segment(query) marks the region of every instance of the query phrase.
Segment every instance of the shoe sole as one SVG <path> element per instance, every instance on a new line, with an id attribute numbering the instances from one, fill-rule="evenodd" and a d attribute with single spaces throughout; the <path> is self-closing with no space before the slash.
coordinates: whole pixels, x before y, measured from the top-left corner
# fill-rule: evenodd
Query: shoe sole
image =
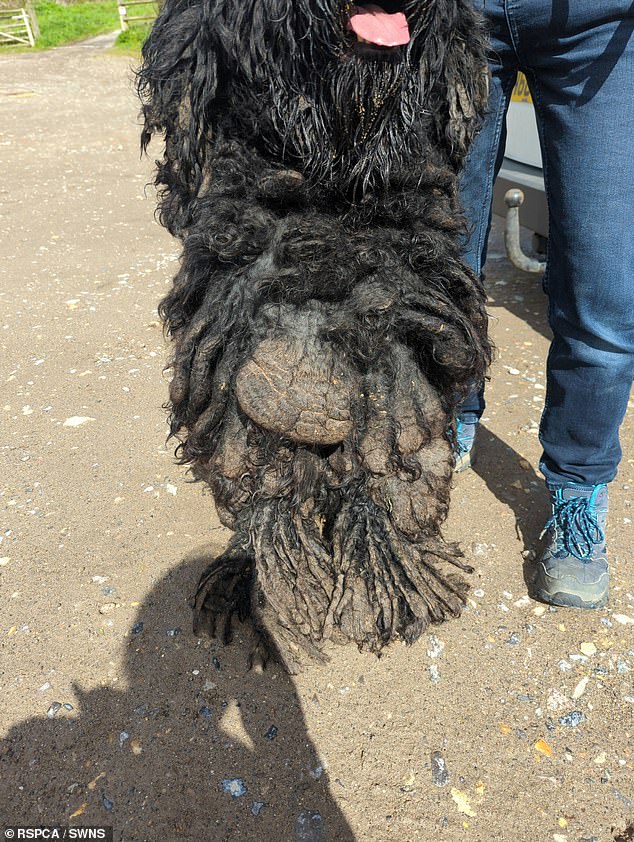
<path id="1" fill-rule="evenodd" d="M 461 454 L 457 457 L 455 462 L 454 473 L 460 473 L 465 471 L 471 468 L 475 463 L 475 456 L 472 452 Z"/>
<path id="2" fill-rule="evenodd" d="M 557 592 L 553 594 L 536 588 L 533 593 L 533 598 L 548 604 L 563 607 L 570 607 L 589 610 L 601 608 L 606 606 L 608 601 L 608 593 L 601 595 L 598 599 L 590 601 L 586 601 L 576 594 L 561 592 Z"/>

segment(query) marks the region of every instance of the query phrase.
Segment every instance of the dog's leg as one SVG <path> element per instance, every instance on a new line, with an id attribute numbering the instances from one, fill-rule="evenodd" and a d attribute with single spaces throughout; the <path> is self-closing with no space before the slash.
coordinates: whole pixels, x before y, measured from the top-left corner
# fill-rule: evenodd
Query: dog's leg
<path id="1" fill-rule="evenodd" d="M 325 624 L 325 634 L 339 627 L 344 636 L 376 652 L 397 636 L 411 644 L 427 625 L 461 613 L 467 588 L 466 582 L 450 571 L 452 565 L 468 571 L 457 546 L 445 544 L 439 532 L 447 513 L 452 471 L 451 449 L 446 433 L 449 420 L 436 392 L 418 369 L 411 353 L 402 347 L 393 349 L 390 361 L 366 376 L 363 392 L 366 398 L 366 420 L 364 433 L 348 446 L 349 458 L 358 461 L 357 482 L 347 488 L 345 505 L 337 516 L 332 530 L 334 566 L 338 576 Z M 331 457 L 332 468 L 345 476 L 345 454 Z M 336 459 L 344 460 L 339 468 Z"/>
<path id="2" fill-rule="evenodd" d="M 254 625 L 272 640 L 275 646 L 275 655 L 292 675 L 301 670 L 301 657 L 304 652 L 323 664 L 328 660 L 320 650 L 325 619 L 333 587 L 332 560 L 318 531 L 315 513 L 293 511 L 287 500 L 281 503 L 258 506 L 253 514 L 251 527 L 256 558 L 257 584 L 252 610 Z"/>
<path id="3" fill-rule="evenodd" d="M 267 631 L 258 620 L 260 612 L 256 609 L 260 595 L 256 582 L 254 557 L 248 546 L 249 542 L 243 533 L 237 532 L 225 552 L 211 562 L 202 574 L 190 603 L 193 610 L 193 634 L 218 638 L 226 645 L 231 643 L 233 636 L 233 619 L 235 615 L 241 623 L 250 618 L 253 622 L 253 638 L 249 659 L 249 668 L 258 671 L 263 670 L 272 657 L 285 663 L 276 646 L 270 639 Z"/>
<path id="4" fill-rule="evenodd" d="M 341 514 L 335 526 L 335 561 L 340 571 L 337 584 L 326 620 L 324 634 L 335 628 L 362 647 L 377 651 L 393 639 L 400 638 L 409 644 L 416 640 L 430 622 L 435 623 L 460 614 L 468 587 L 464 580 L 448 571 L 449 564 L 467 571 L 472 570 L 460 561 L 460 552 L 456 546 L 445 544 L 436 531 L 414 540 L 395 525 L 394 510 L 388 510 L 390 496 L 381 507 L 361 493 Z M 403 488 L 398 505 L 409 508 L 414 505 L 413 496 Z"/>
<path id="5" fill-rule="evenodd" d="M 266 595 L 257 580 L 255 558 L 248 539 L 241 529 L 234 535 L 226 551 L 210 563 L 201 576 L 190 604 L 193 610 L 193 633 L 219 639 L 227 646 L 232 640 L 234 615 L 241 623 L 250 619 L 254 636 L 249 657 L 250 669 L 263 670 L 271 659 L 281 663 L 290 674 L 297 674 L 301 669 L 301 656 L 304 651 L 323 663 L 327 660 L 310 638 L 308 632 L 307 617 L 318 607 L 325 614 L 328 598 L 324 591 L 318 600 L 313 595 L 285 587 L 289 565 L 302 566 L 303 551 L 300 544 L 294 544 L 287 518 L 282 517 L 283 526 L 275 531 L 276 550 L 269 544 L 266 564 L 267 576 Z M 261 543 L 264 535 L 272 535 L 274 516 L 272 512 L 265 510 L 259 513 L 260 523 L 253 526 L 257 546 Z M 298 600 L 298 607 L 293 609 L 300 631 L 287 615 L 291 606 L 284 601 L 289 598 Z M 323 624 L 313 615 L 313 636 L 317 635 Z M 302 573 L 290 573 L 293 580 L 297 574 L 307 586 Z M 300 613 L 305 611 L 300 625 Z"/>
<path id="6" fill-rule="evenodd" d="M 223 643 L 230 643 L 232 638 L 232 620 L 235 614 L 241 622 L 250 615 L 251 597 L 255 574 L 254 559 L 248 551 L 248 541 L 242 533 L 236 533 L 225 552 L 211 562 L 201 576 L 195 592 L 191 598 L 190 605 L 193 610 L 193 626 L 194 634 L 205 634 L 212 638 L 220 638 Z"/>

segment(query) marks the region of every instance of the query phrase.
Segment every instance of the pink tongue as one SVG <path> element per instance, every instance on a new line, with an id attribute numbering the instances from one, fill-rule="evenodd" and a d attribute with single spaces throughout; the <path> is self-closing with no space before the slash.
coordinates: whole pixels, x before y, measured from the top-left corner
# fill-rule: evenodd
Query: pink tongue
<path id="1" fill-rule="evenodd" d="M 400 12 L 391 14 L 386 12 L 376 5 L 355 6 L 349 21 L 349 26 L 359 38 L 376 45 L 390 47 L 407 44 L 410 39 L 410 35 L 407 20 L 404 14 Z"/>

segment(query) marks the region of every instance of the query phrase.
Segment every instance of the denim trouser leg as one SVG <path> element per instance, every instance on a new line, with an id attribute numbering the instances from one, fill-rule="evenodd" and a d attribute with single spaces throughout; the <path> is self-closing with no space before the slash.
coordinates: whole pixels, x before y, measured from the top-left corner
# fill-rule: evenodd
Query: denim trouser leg
<path id="1" fill-rule="evenodd" d="M 548 358 L 546 403 L 539 436 L 544 450 L 540 466 L 550 488 L 570 482 L 592 485 L 613 480 L 621 457 L 618 432 L 626 410 L 634 373 L 634 231 L 631 220 L 634 203 L 634 98 L 628 93 L 634 80 L 634 3 L 630 0 L 604 0 L 600 4 L 584 1 L 570 4 L 569 18 L 553 22 L 544 14 L 542 35 L 527 72 L 540 124 L 550 213 L 549 262 L 544 284 L 549 296 L 549 319 L 554 337 Z M 560 49 L 565 34 L 566 50 Z"/>
<path id="2" fill-rule="evenodd" d="M 504 34 L 505 24 L 492 33 L 496 51 L 490 61 L 491 81 L 487 116 L 473 144 L 460 180 L 460 197 L 467 221 L 468 233 L 462 257 L 476 275 L 480 276 L 486 259 L 487 245 L 491 225 L 493 185 L 502 162 L 506 137 L 506 113 L 517 74 L 517 62 L 508 33 Z M 479 420 L 485 409 L 484 384 L 480 384 L 473 389 L 462 402 L 457 413 L 461 420 L 467 423 L 473 423 Z M 483 2 L 473 4 L 481 7 Z"/>
<path id="3" fill-rule="evenodd" d="M 551 489 L 570 482 L 591 485 L 614 479 L 621 454 L 617 433 L 625 413 L 634 374 L 634 227 L 630 221 L 634 200 L 634 99 L 630 93 L 634 76 L 634 0 L 577 0 L 573 3 L 544 0 L 478 0 L 492 21 L 493 54 L 506 70 L 519 66 L 526 73 L 533 94 L 541 137 L 550 214 L 549 259 L 544 285 L 549 297 L 549 318 L 554 337 L 548 359 L 546 404 L 539 433 L 544 451 L 540 466 Z M 490 155 L 486 162 L 470 160 L 469 168 L 490 165 Z M 469 215 L 469 196 L 464 205 Z"/>

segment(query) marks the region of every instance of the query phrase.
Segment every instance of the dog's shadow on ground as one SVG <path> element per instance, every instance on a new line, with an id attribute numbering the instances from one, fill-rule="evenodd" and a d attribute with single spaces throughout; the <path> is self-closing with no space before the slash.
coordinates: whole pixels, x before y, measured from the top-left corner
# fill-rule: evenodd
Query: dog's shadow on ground
<path id="1" fill-rule="evenodd" d="M 233 644 L 227 648 L 193 637 L 187 598 L 214 550 L 208 548 L 191 556 L 157 583 L 144 602 L 125 641 L 125 674 L 118 683 L 85 691 L 76 687 L 73 711 L 62 708 L 52 718 L 36 717 L 14 726 L 6 736 L 0 760 L 0 800 L 3 820 L 8 824 L 113 825 L 115 839 L 142 842 L 212 839 L 216 841 L 253 839 L 316 842 L 323 840 L 354 840 L 354 836 L 328 790 L 328 776 L 307 733 L 302 710 L 291 679 L 273 663 L 262 673 L 248 672 L 249 632 L 245 626 L 238 630 Z M 182 812 L 183 798 L 171 799 L 174 790 L 187 794 L 188 808 Z M 67 795 L 63 803 L 59 803 L 60 777 Z"/>
<path id="2" fill-rule="evenodd" d="M 525 548 L 523 567 L 523 575 L 530 594 L 534 575 L 534 559 L 540 545 L 540 537 L 545 524 L 550 516 L 549 496 L 542 477 L 535 471 L 531 464 L 482 423 L 477 438 L 477 460 L 472 468 L 498 500 L 513 511 L 517 536 Z"/>

